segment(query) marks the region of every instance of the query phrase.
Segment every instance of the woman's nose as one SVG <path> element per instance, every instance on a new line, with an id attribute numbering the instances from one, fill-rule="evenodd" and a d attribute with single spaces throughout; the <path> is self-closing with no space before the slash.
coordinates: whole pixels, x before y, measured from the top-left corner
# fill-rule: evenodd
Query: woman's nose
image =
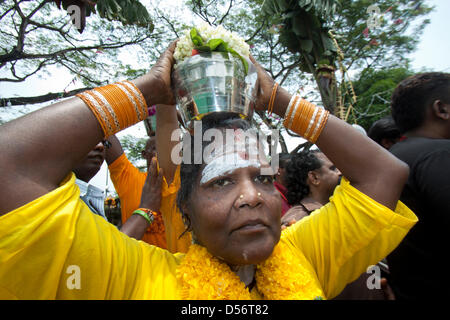
<path id="1" fill-rule="evenodd" d="M 253 208 L 258 206 L 262 201 L 262 195 L 260 191 L 250 182 L 248 181 L 249 182 L 242 183 L 239 189 L 239 192 L 235 203 L 237 208 L 243 208 L 246 206 Z"/>

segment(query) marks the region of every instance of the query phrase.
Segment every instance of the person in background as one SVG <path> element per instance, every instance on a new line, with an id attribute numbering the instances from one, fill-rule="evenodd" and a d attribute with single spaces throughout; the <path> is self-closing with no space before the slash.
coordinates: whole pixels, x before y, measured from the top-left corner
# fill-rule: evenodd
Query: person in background
<path id="1" fill-rule="evenodd" d="M 391 100 L 392 116 L 404 138 L 392 146 L 391 153 L 409 165 L 410 169 L 409 177 L 400 198 L 418 217 L 419 221 L 398 247 L 387 257 L 391 274 L 391 284 L 397 299 L 431 299 L 447 297 L 450 284 L 447 265 L 443 260 L 448 250 L 449 241 L 445 238 L 450 229 L 450 73 L 431 72 L 414 75 L 400 82 L 393 93 Z"/>
<path id="2" fill-rule="evenodd" d="M 141 239 L 148 243 L 168 250 L 172 252 L 185 252 L 190 244 L 189 233 L 180 239 L 178 235 L 167 235 L 164 222 L 164 216 L 167 215 L 174 218 L 172 222 L 175 227 L 179 225 L 183 226 L 181 215 L 176 213 L 176 207 L 174 203 L 171 199 L 171 193 L 167 191 L 167 184 L 163 176 L 160 183 L 156 185 L 149 178 L 147 172 L 142 172 L 131 163 L 126 156 L 119 141 L 115 135 L 107 138 L 111 145 L 106 154 L 106 160 L 112 181 L 121 201 L 122 222 L 125 223 L 133 214 L 138 209 L 152 209 L 144 206 L 147 202 L 156 203 L 155 207 L 160 214 L 156 214 L 151 224 L 137 217 L 132 218 L 136 223 L 141 220 L 142 226 L 148 225 Z M 147 168 L 151 169 L 154 163 L 154 177 L 160 177 L 158 166 L 156 144 L 156 136 L 151 136 L 146 143 L 145 148 L 142 152 L 142 157 L 146 160 Z M 155 195 L 154 192 L 157 192 L 156 199 L 150 199 Z M 140 231 L 131 233 L 134 235 L 139 235 Z M 132 224 L 140 230 L 142 229 L 135 224 Z M 153 190 L 155 191 L 142 192 L 146 190 Z"/>
<path id="3" fill-rule="evenodd" d="M 105 159 L 105 154 L 108 144 L 105 140 L 97 144 L 76 166 L 73 170 L 76 176 L 76 183 L 80 190 L 80 197 L 86 204 L 92 212 L 102 217 L 108 222 L 104 208 L 105 192 L 99 188 L 89 183 L 89 182 L 99 171 Z"/>
<path id="4" fill-rule="evenodd" d="M 121 204 L 122 224 L 125 224 L 128 219 L 132 216 L 134 211 L 139 208 L 142 196 L 142 191 L 146 181 L 147 173 L 141 171 L 132 164 L 127 158 L 117 137 L 114 135 L 108 138 L 108 140 L 111 146 L 106 153 L 106 160 L 112 181 L 120 199 Z M 144 235 L 140 239 L 144 241 L 162 248 L 166 248 L 166 242 L 163 223 L 160 217 L 146 228 Z M 155 136 L 148 138 L 144 149 L 141 154 L 146 161 L 147 168 L 151 167 L 151 158 L 156 157 Z M 142 221 L 145 226 L 145 221 Z"/>
<path id="5" fill-rule="evenodd" d="M 389 150 L 392 146 L 400 140 L 402 136 L 393 118 L 389 115 L 374 122 L 371 126 L 368 131 L 368 136 L 373 140 L 385 148 Z"/>
<path id="6" fill-rule="evenodd" d="M 127 235 L 141 241 L 146 233 L 152 234 L 152 229 L 161 230 L 164 236 L 164 226 L 162 220 L 160 211 L 161 201 L 161 189 L 163 173 L 161 169 L 158 173 L 156 156 L 152 160 L 148 169 L 144 185 L 141 194 L 141 200 L 137 209 L 133 211 L 130 217 L 128 217 L 120 230 Z M 153 224 L 158 224 L 163 225 L 155 228 Z"/>
<path id="7" fill-rule="evenodd" d="M 282 200 L 282 211 L 281 216 L 284 216 L 286 212 L 290 209 L 291 206 L 288 201 L 287 198 L 288 189 L 287 188 L 286 168 L 290 161 L 292 156 L 288 153 L 278 153 L 279 161 L 279 167 L 277 172 L 275 176 L 274 186 L 279 192 L 281 196 Z"/>
<path id="8" fill-rule="evenodd" d="M 282 219 L 282 226 L 288 226 L 308 215 L 313 211 L 321 207 L 328 202 L 335 188 L 340 181 L 341 173 L 320 150 L 316 149 L 306 151 L 293 155 L 286 169 L 287 191 L 287 200 L 292 207 Z"/>

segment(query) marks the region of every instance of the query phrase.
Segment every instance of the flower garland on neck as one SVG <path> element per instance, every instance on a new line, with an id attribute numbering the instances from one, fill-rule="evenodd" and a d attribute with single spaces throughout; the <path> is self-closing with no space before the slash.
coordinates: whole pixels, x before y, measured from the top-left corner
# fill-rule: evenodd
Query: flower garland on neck
<path id="1" fill-rule="evenodd" d="M 249 291 L 237 275 L 232 271 L 228 265 L 210 254 L 205 247 L 193 244 L 177 269 L 177 278 L 181 286 L 181 298 L 188 300 L 248 300 L 261 298 L 255 290 Z M 257 270 L 255 276 L 257 289 L 262 294 L 264 299 L 275 300 L 304 300 L 323 299 L 324 294 L 315 282 L 312 273 L 302 266 L 298 258 L 292 254 L 286 245 L 281 242 L 275 247 L 271 256 L 262 263 L 257 265 Z"/>

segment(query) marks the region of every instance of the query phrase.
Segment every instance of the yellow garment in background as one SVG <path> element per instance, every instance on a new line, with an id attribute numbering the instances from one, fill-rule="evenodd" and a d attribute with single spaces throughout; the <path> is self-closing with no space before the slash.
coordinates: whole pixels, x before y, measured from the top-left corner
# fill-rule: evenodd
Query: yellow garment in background
<path id="1" fill-rule="evenodd" d="M 148 243 L 168 250 L 173 253 L 178 252 L 186 252 L 191 242 L 190 234 L 186 233 L 182 238 L 177 239 L 184 230 L 184 225 L 181 218 L 181 214 L 176 205 L 176 192 L 178 188 L 174 189 L 173 183 L 169 187 L 164 178 L 162 186 L 162 195 L 160 211 L 162 214 L 164 222 L 164 229 L 160 230 L 154 230 L 151 225 L 145 232 L 142 240 Z M 132 215 L 133 211 L 139 208 L 143 188 L 148 173 L 140 172 L 127 158 L 125 154 L 124 153 L 108 166 L 110 173 L 111 179 L 118 194 L 121 202 L 122 224 Z M 174 180 L 179 182 L 179 170 L 177 170 Z M 172 224 L 168 229 L 168 223 Z"/>
<path id="2" fill-rule="evenodd" d="M 184 257 L 182 253 L 172 254 L 165 250 L 128 237 L 100 217 L 93 214 L 79 197 L 79 190 L 75 184 L 75 177 L 72 173 L 57 189 L 11 212 L 0 217 L 0 298 L 9 299 L 180 299 L 180 289 L 176 277 L 176 269 Z M 333 298 L 349 282 L 357 278 L 368 265 L 377 263 L 396 247 L 417 220 L 416 216 L 399 201 L 395 213 L 353 188 L 347 181 L 343 180 L 328 204 L 284 231 L 283 241 L 316 277 L 314 281 L 324 291 L 326 298 Z"/>

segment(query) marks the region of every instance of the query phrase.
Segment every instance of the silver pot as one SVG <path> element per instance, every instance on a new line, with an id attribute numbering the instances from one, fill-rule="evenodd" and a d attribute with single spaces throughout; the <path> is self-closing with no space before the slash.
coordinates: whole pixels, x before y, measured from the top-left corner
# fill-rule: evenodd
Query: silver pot
<path id="1" fill-rule="evenodd" d="M 186 126 L 190 125 L 191 121 L 199 118 L 203 115 L 209 113 L 222 111 L 239 113 L 251 119 L 253 115 L 254 104 L 256 100 L 256 93 L 255 86 L 257 78 L 257 74 L 255 66 L 248 60 L 248 72 L 245 76 L 245 71 L 242 61 L 237 57 L 229 53 L 215 52 L 209 53 L 201 53 L 187 59 L 175 67 L 173 71 L 172 78 L 174 83 L 177 105 Z"/>

